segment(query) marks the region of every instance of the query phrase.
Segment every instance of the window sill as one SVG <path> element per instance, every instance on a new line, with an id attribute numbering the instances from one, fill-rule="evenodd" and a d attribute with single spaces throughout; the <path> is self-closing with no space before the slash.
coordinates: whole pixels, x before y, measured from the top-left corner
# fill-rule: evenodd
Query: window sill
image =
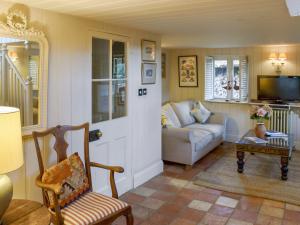
<path id="1" fill-rule="evenodd" d="M 205 102 L 212 103 L 220 103 L 235 104 L 249 104 L 249 102 L 247 101 L 240 101 L 230 100 L 216 99 L 213 99 L 209 100 L 205 100 Z"/>

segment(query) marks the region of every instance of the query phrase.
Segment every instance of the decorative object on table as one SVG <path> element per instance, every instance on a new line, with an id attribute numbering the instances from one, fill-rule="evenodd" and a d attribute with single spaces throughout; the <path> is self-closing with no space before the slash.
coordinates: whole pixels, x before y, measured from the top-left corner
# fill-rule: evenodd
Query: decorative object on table
<path id="1" fill-rule="evenodd" d="M 141 46 L 142 52 L 142 60 L 144 61 L 148 61 L 155 62 L 156 58 L 156 42 L 154 41 L 146 40 L 142 40 Z"/>
<path id="2" fill-rule="evenodd" d="M 272 110 L 270 106 L 266 105 L 262 106 L 252 106 L 251 110 L 250 111 L 250 119 L 255 120 L 256 120 L 256 126 L 254 130 L 257 137 L 260 138 L 264 138 L 265 136 L 266 130 L 267 132 L 265 125 L 265 120 L 269 120 L 271 116 Z"/>
<path id="3" fill-rule="evenodd" d="M 155 84 L 156 82 L 156 63 L 142 63 L 142 84 Z"/>
<path id="4" fill-rule="evenodd" d="M 21 128 L 20 111 L 16 108 L 0 106 L 0 169 L 0 225 L 1 223 L 1 219 L 4 213 L 8 207 L 11 201 L 13 192 L 13 186 L 11 181 L 9 177 L 3 174 L 16 170 L 21 167 L 24 161 L 23 156 L 22 136 L 21 132 Z"/>
<path id="5" fill-rule="evenodd" d="M 44 204 L 51 212 L 51 221 L 57 225 L 70 224 L 110 224 L 116 219 L 121 216 L 126 216 L 126 225 L 133 225 L 133 218 L 131 206 L 124 202 L 118 199 L 118 194 L 114 176 L 115 173 L 124 173 L 124 168 L 117 166 L 109 166 L 90 161 L 89 152 L 89 123 L 85 123 L 77 126 L 58 126 L 50 128 L 42 132 L 33 132 L 32 134 L 35 144 L 40 173 L 36 179 L 36 185 L 42 189 Z M 91 172 L 91 167 L 103 169 L 110 171 L 110 184 L 112 197 L 106 196 L 92 191 Z M 45 170 L 44 162 L 40 147 L 40 140 L 46 137 L 50 138 L 50 136 L 55 138 L 54 150 L 57 154 L 58 167 L 52 167 L 52 172 Z M 65 139 L 66 134 L 72 131 L 81 131 L 84 138 L 83 145 L 85 168 L 76 153 L 67 159 L 68 144 Z M 65 203 L 63 198 L 68 201 L 71 200 L 73 204 L 68 204 L 62 207 Z M 61 178 L 69 180 L 61 184 Z M 77 188 L 76 193 L 72 191 L 72 187 Z M 76 167 L 76 170 L 69 168 Z M 52 195 L 48 195 L 51 190 Z M 53 202 L 50 196 L 54 198 Z M 48 178 L 44 179 L 47 174 Z M 68 163 L 72 164 L 69 167 Z M 73 185 L 68 185 L 68 183 Z"/>
<path id="6" fill-rule="evenodd" d="M 197 56 L 195 55 L 191 56 L 179 56 L 178 59 L 178 65 L 179 83 L 179 87 L 198 87 L 198 75 L 197 60 Z"/>
<path id="7" fill-rule="evenodd" d="M 162 78 L 165 79 L 166 77 L 166 54 L 164 53 L 162 53 L 161 58 L 161 68 Z"/>

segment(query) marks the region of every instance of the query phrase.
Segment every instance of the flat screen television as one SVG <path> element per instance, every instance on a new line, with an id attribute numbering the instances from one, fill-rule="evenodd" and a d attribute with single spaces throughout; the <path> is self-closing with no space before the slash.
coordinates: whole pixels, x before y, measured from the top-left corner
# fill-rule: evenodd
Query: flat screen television
<path id="1" fill-rule="evenodd" d="M 259 75 L 257 79 L 257 82 L 258 100 L 265 100 L 286 101 L 300 101 L 300 76 L 279 76 L 263 75 Z"/>

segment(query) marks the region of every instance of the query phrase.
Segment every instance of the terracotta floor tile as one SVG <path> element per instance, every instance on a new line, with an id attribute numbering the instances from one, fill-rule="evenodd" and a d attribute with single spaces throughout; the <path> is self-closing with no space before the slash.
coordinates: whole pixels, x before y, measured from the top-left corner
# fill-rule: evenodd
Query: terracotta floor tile
<path id="1" fill-rule="evenodd" d="M 220 205 L 232 208 L 235 208 L 237 206 L 238 202 L 238 200 L 231 198 L 223 196 L 222 196 L 218 197 L 218 198 L 216 202 L 217 205 Z"/>
<path id="2" fill-rule="evenodd" d="M 247 221 L 238 220 L 230 218 L 227 224 L 225 225 L 253 225 L 253 223 L 245 222 Z"/>
<path id="3" fill-rule="evenodd" d="M 299 225 L 300 223 L 298 222 L 296 222 L 288 220 L 283 220 L 282 223 L 282 225 Z"/>
<path id="4" fill-rule="evenodd" d="M 149 208 L 155 210 L 159 209 L 165 202 L 157 199 L 151 198 L 147 198 L 142 202 L 138 204 L 147 208 Z"/>
<path id="5" fill-rule="evenodd" d="M 181 189 L 182 188 L 178 187 L 168 184 L 164 184 L 160 189 L 162 191 L 171 192 L 176 193 L 180 191 Z"/>
<path id="6" fill-rule="evenodd" d="M 263 206 L 264 205 L 280 208 L 285 208 L 285 203 L 277 201 L 271 200 L 267 200 L 266 198 L 263 202 Z"/>
<path id="7" fill-rule="evenodd" d="M 157 211 L 151 215 L 148 219 L 147 221 L 152 225 L 152 224 L 155 225 L 167 225 L 174 219 L 173 216 L 168 216 L 161 213 Z"/>
<path id="8" fill-rule="evenodd" d="M 182 188 L 188 184 L 188 181 L 187 180 L 179 179 L 173 178 L 175 179 L 171 179 L 169 183 L 169 184 L 177 187 Z"/>
<path id="9" fill-rule="evenodd" d="M 183 218 L 176 218 L 172 223 L 171 221 L 170 225 L 197 225 L 197 223 L 193 221 L 188 220 Z"/>
<path id="10" fill-rule="evenodd" d="M 205 190 L 205 187 L 198 185 L 196 185 L 192 182 L 188 182 L 188 184 L 183 188 L 188 189 L 199 191 L 201 191 Z"/>
<path id="11" fill-rule="evenodd" d="M 255 212 L 259 212 L 261 205 L 262 207 L 263 199 L 259 198 L 247 197 L 243 196 L 240 200 L 238 205 L 237 208 L 238 209 L 250 211 Z"/>
<path id="12" fill-rule="evenodd" d="M 161 207 L 160 208 L 159 210 L 158 208 L 158 212 L 166 215 L 169 216 L 177 217 L 178 214 L 184 206 L 183 206 L 179 204 L 171 203 L 167 203 L 165 204 Z"/>
<path id="13" fill-rule="evenodd" d="M 136 204 L 144 201 L 146 198 L 142 196 L 129 192 L 127 192 L 127 193 L 121 196 L 120 199 L 130 204 Z"/>
<path id="14" fill-rule="evenodd" d="M 215 203 L 219 196 L 217 195 L 211 194 L 204 192 L 201 192 L 197 193 L 194 197 L 195 199 L 208 202 L 213 203 Z"/>
<path id="15" fill-rule="evenodd" d="M 300 206 L 295 205 L 286 203 L 286 209 L 288 210 L 300 212 Z"/>
<path id="16" fill-rule="evenodd" d="M 200 223 L 202 225 L 225 225 L 228 219 L 228 218 L 215 215 L 207 213 L 204 217 Z"/>
<path id="17" fill-rule="evenodd" d="M 282 219 L 284 215 L 284 209 L 274 207 L 263 205 L 262 206 L 259 212 L 260 214 L 265 215 L 276 217 Z"/>
<path id="18" fill-rule="evenodd" d="M 220 216 L 226 217 L 230 217 L 234 210 L 235 209 L 223 206 L 217 205 L 213 205 L 209 211 L 209 213 Z"/>
<path id="19" fill-rule="evenodd" d="M 298 222 L 300 225 L 300 212 L 288 210 L 285 210 L 284 219 L 289 220 L 294 222 Z"/>
<path id="20" fill-rule="evenodd" d="M 153 212 L 154 211 L 150 209 L 142 206 L 137 205 L 133 205 L 132 210 L 134 217 L 137 218 L 144 220 L 146 220 Z"/>
<path id="21" fill-rule="evenodd" d="M 192 208 L 198 210 L 207 212 L 211 208 L 212 204 L 208 202 L 196 200 L 194 200 L 187 206 L 190 208 Z"/>
<path id="22" fill-rule="evenodd" d="M 186 219 L 196 222 L 200 222 L 203 217 L 205 216 L 205 212 L 203 211 L 198 210 L 190 208 L 185 208 L 180 212 L 179 217 L 182 218 Z"/>
<path id="23" fill-rule="evenodd" d="M 222 193 L 222 191 L 208 188 L 204 188 L 203 192 L 204 192 L 215 195 L 221 195 Z"/>
<path id="24" fill-rule="evenodd" d="M 158 191 L 154 193 L 149 197 L 153 198 L 168 202 L 173 201 L 176 197 L 177 196 L 173 193 L 161 191 Z"/>
<path id="25" fill-rule="evenodd" d="M 223 192 L 222 195 L 223 196 L 238 200 L 241 199 L 242 195 L 228 192 Z"/>
<path id="26" fill-rule="evenodd" d="M 232 215 L 231 218 L 243 221 L 252 223 L 254 224 L 256 222 L 258 214 L 257 212 L 253 212 L 242 210 L 236 209 Z"/>
<path id="27" fill-rule="evenodd" d="M 280 225 L 282 224 L 282 220 L 278 218 L 270 216 L 264 215 L 258 215 L 257 220 L 255 224 L 258 225 Z"/>
<path id="28" fill-rule="evenodd" d="M 154 189 L 141 186 L 137 188 L 132 190 L 131 192 L 135 194 L 140 195 L 145 197 L 149 197 L 154 193 L 157 191 L 155 190 Z"/>

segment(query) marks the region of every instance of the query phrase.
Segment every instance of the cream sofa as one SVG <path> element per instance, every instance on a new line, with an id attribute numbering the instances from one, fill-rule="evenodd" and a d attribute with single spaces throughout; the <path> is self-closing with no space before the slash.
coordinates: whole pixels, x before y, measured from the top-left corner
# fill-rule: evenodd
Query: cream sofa
<path id="1" fill-rule="evenodd" d="M 225 135 L 227 117 L 221 113 L 212 113 L 207 122 L 202 124 L 197 122 L 190 113 L 193 108 L 195 102 L 191 100 L 186 101 L 175 103 L 167 103 L 162 108 L 162 113 L 167 120 L 167 124 L 162 130 L 162 156 L 163 160 L 184 164 L 188 166 L 192 166 L 197 161 L 223 142 Z"/>

